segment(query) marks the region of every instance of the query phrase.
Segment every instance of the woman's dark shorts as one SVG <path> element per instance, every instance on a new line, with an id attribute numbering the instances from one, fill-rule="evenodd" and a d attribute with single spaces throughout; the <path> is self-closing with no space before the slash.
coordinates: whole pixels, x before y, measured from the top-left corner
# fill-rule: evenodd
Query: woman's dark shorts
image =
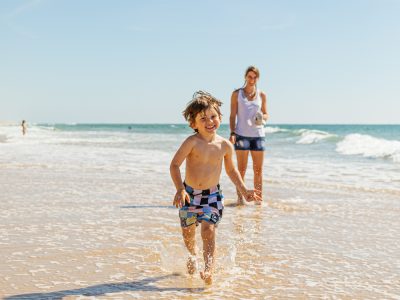
<path id="1" fill-rule="evenodd" d="M 236 134 L 236 141 L 234 146 L 235 150 L 241 150 L 260 151 L 265 151 L 265 137 L 247 137 L 241 136 Z"/>

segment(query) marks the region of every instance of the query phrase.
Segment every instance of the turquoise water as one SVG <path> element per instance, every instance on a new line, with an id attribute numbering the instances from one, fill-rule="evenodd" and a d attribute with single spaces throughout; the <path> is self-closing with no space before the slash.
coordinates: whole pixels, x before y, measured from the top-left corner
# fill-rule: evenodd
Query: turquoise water
<path id="1" fill-rule="evenodd" d="M 331 187 L 333 181 L 338 188 L 351 186 L 364 189 L 395 190 L 400 180 L 400 125 L 311 125 L 273 124 L 265 127 L 267 146 L 265 153 L 265 180 L 285 185 L 289 183 L 302 187 L 309 185 L 323 187 Z M 22 139 L 19 126 L 0 127 L 1 145 L 9 147 L 3 147 L 3 156 L 1 161 L 8 162 L 13 159 L 15 152 L 13 145 L 22 145 L 30 160 L 45 165 L 50 164 L 55 150 L 59 150 L 61 157 L 67 165 L 83 165 L 100 165 L 111 170 L 125 168 L 127 172 L 144 172 L 150 168 L 156 173 L 158 164 L 168 164 L 181 144 L 194 131 L 186 124 L 36 124 L 29 126 L 27 135 Z M 228 124 L 222 124 L 218 133 L 228 139 L 230 130 Z M 15 161 L 21 160 L 25 161 L 25 156 L 21 156 Z M 111 155 L 110 160 L 103 159 Z"/>
<path id="2" fill-rule="evenodd" d="M 107 131 L 126 132 L 149 133 L 165 133 L 169 134 L 184 133 L 191 133 L 192 131 L 187 124 L 56 124 L 40 123 L 39 126 L 53 128 L 57 130 L 68 131 Z M 297 130 L 305 129 L 312 130 L 317 130 L 334 133 L 343 136 L 353 133 L 365 134 L 374 136 L 380 138 L 397 140 L 400 139 L 400 125 L 331 125 L 287 124 L 272 124 L 267 127 L 276 127 L 287 130 L 293 133 Z M 222 124 L 219 130 L 220 134 L 223 135 L 228 136 L 230 131 L 228 124 Z"/>
<path id="3" fill-rule="evenodd" d="M 360 158 L 378 159 L 389 162 L 398 162 L 400 158 L 400 125 L 310 125 L 274 124 L 266 127 L 267 143 L 269 147 L 268 151 L 269 155 L 287 155 L 299 157 L 341 157 L 346 156 L 356 160 Z M 112 134 L 121 134 L 127 139 L 124 145 L 114 142 L 117 147 L 131 147 L 172 150 L 178 146 L 185 137 L 194 132 L 187 124 L 37 124 L 38 127 L 62 132 L 89 133 L 88 140 L 101 136 L 112 139 Z M 228 124 L 222 124 L 218 133 L 228 139 L 230 130 Z M 133 136 L 146 134 L 148 139 L 140 139 L 140 145 L 129 139 L 129 133 Z M 157 139 L 161 139 L 162 143 L 157 143 Z M 165 135 L 171 137 L 166 139 Z"/>
<path id="4" fill-rule="evenodd" d="M 197 298 L 223 299 L 264 298 L 267 294 L 274 298 L 312 298 L 397 299 L 399 294 L 398 267 L 400 244 L 395 242 L 398 238 L 400 202 L 400 126 L 372 125 L 298 125 L 273 124 L 265 127 L 267 144 L 263 169 L 263 195 L 265 206 L 232 207 L 236 199 L 235 187 L 223 170 L 220 181 L 226 201 L 226 209 L 218 233 L 217 284 L 211 290 L 197 291 L 191 288 L 202 288 L 202 283 L 198 276 L 193 279 L 178 275 L 168 281 L 154 282 L 148 279 L 159 278 L 160 274 L 185 274 L 185 261 L 181 259 L 187 255 L 183 247 L 177 211 L 171 205 L 175 190 L 169 172 L 169 165 L 175 152 L 192 130 L 184 124 L 36 124 L 28 126 L 27 134 L 22 136 L 20 126 L 0 126 L 0 220 L 0 242 L 3 246 L 1 271 L 5 279 L 0 282 L 0 290 L 7 295 L 35 294 L 39 298 L 79 295 L 88 291 L 103 293 L 104 283 L 111 298 L 119 299 L 133 297 L 146 299 Z M 116 290 L 116 282 L 138 282 L 126 291 Z M 251 158 L 245 180 L 248 188 L 253 188 Z M 219 134 L 228 138 L 229 130 L 226 124 L 219 129 Z M 142 281 L 151 283 L 143 289 Z M 190 288 L 187 292 L 176 287 Z M 184 177 L 185 168 L 183 164 L 181 170 Z"/>

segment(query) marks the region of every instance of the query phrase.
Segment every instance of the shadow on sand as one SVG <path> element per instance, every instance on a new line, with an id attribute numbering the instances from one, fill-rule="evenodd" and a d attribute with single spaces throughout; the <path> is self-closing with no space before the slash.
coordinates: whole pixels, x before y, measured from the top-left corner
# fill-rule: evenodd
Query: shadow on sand
<path id="1" fill-rule="evenodd" d="M 171 205 L 172 206 L 162 205 L 130 205 L 128 206 L 120 206 L 120 208 L 161 208 L 176 209 L 176 207 Z"/>
<path id="2" fill-rule="evenodd" d="M 60 300 L 67 296 L 100 296 L 105 294 L 116 293 L 127 291 L 156 292 L 174 291 L 189 292 L 200 292 L 204 290 L 204 288 L 181 288 L 171 287 L 161 288 L 151 284 L 161 280 L 182 275 L 174 273 L 172 274 L 151 278 L 147 278 L 139 281 L 116 283 L 102 284 L 76 289 L 65 290 L 45 293 L 36 293 L 15 295 L 6 297 L 3 299 L 12 300 L 28 300 L 26 299 L 35 300 Z"/>

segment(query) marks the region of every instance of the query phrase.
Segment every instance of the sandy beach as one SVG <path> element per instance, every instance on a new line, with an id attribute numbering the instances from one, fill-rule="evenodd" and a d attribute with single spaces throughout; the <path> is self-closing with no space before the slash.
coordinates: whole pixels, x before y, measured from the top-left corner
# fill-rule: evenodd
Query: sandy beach
<path id="1" fill-rule="evenodd" d="M 310 1 L 100 1 L 0 0 L 0 300 L 84 300 L 113 299 L 218 300 L 377 299 L 400 300 L 400 0 Z M 206 204 L 204 219 L 219 222 L 215 237 L 216 260 L 211 259 L 214 248 L 213 226 L 203 226 L 206 261 L 216 262 L 211 285 L 205 284 L 214 265 L 209 262 L 205 273 L 200 227 L 196 239 L 198 268 L 192 276 L 187 273 L 192 261 L 184 244 L 178 209 L 173 206 L 174 197 L 186 173 L 184 157 L 188 163 L 187 184 L 204 192 L 193 195 L 190 210 L 181 213 L 183 221 L 194 222 L 193 209 L 197 212 Z M 225 167 L 242 192 L 258 200 L 262 184 L 263 205 L 237 206 L 236 188 L 225 172 Z M 244 179 L 246 190 L 233 170 L 229 148 L 234 145 L 234 162 Z M 193 231 L 185 231 L 186 242 L 192 253 Z M 187 195 L 180 189 L 175 202 Z M 223 211 L 222 218 L 207 213 Z M 184 143 L 193 134 L 199 135 Z M 218 182 L 220 162 L 222 173 Z"/>
<path id="2" fill-rule="evenodd" d="M 176 208 L 171 206 L 174 190 L 169 177 L 168 167 L 172 151 L 88 147 L 82 144 L 65 144 L 64 138 L 57 137 L 57 143 L 34 143 L 34 128 L 23 142 L 8 133 L 10 143 L 1 143 L 0 180 L 0 250 L 2 259 L 0 263 L 0 294 L 2 299 L 284 299 L 400 299 L 400 245 L 398 241 L 400 204 L 398 190 L 366 188 L 349 185 L 313 186 L 312 181 L 301 185 L 277 179 L 270 175 L 279 161 L 272 156 L 267 158 L 265 168 L 266 205 L 239 207 L 227 205 L 217 235 L 217 267 L 214 286 L 206 287 L 197 272 L 193 277 L 186 274 L 185 263 L 187 255 L 182 242 Z M 235 192 L 225 173 L 220 181 L 228 204 L 234 202 Z M 36 140 L 44 133 L 38 129 Z"/>

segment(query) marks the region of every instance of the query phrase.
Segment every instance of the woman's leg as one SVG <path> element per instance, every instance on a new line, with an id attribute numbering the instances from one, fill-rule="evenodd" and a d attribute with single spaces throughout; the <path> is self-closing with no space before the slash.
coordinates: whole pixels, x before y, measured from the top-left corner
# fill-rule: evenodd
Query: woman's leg
<path id="1" fill-rule="evenodd" d="M 262 198 L 263 172 L 264 151 L 250 151 L 251 153 L 252 158 L 253 162 L 254 180 L 254 187 L 257 191 L 258 189 L 257 195 L 258 195 Z"/>
<path id="2" fill-rule="evenodd" d="M 248 162 L 248 158 L 249 150 L 236 150 L 236 154 L 238 167 L 238 170 L 244 182 L 244 180 Z M 244 204 L 243 197 L 239 191 L 237 189 L 238 200 L 237 198 L 237 203 L 238 205 L 242 205 Z"/>

